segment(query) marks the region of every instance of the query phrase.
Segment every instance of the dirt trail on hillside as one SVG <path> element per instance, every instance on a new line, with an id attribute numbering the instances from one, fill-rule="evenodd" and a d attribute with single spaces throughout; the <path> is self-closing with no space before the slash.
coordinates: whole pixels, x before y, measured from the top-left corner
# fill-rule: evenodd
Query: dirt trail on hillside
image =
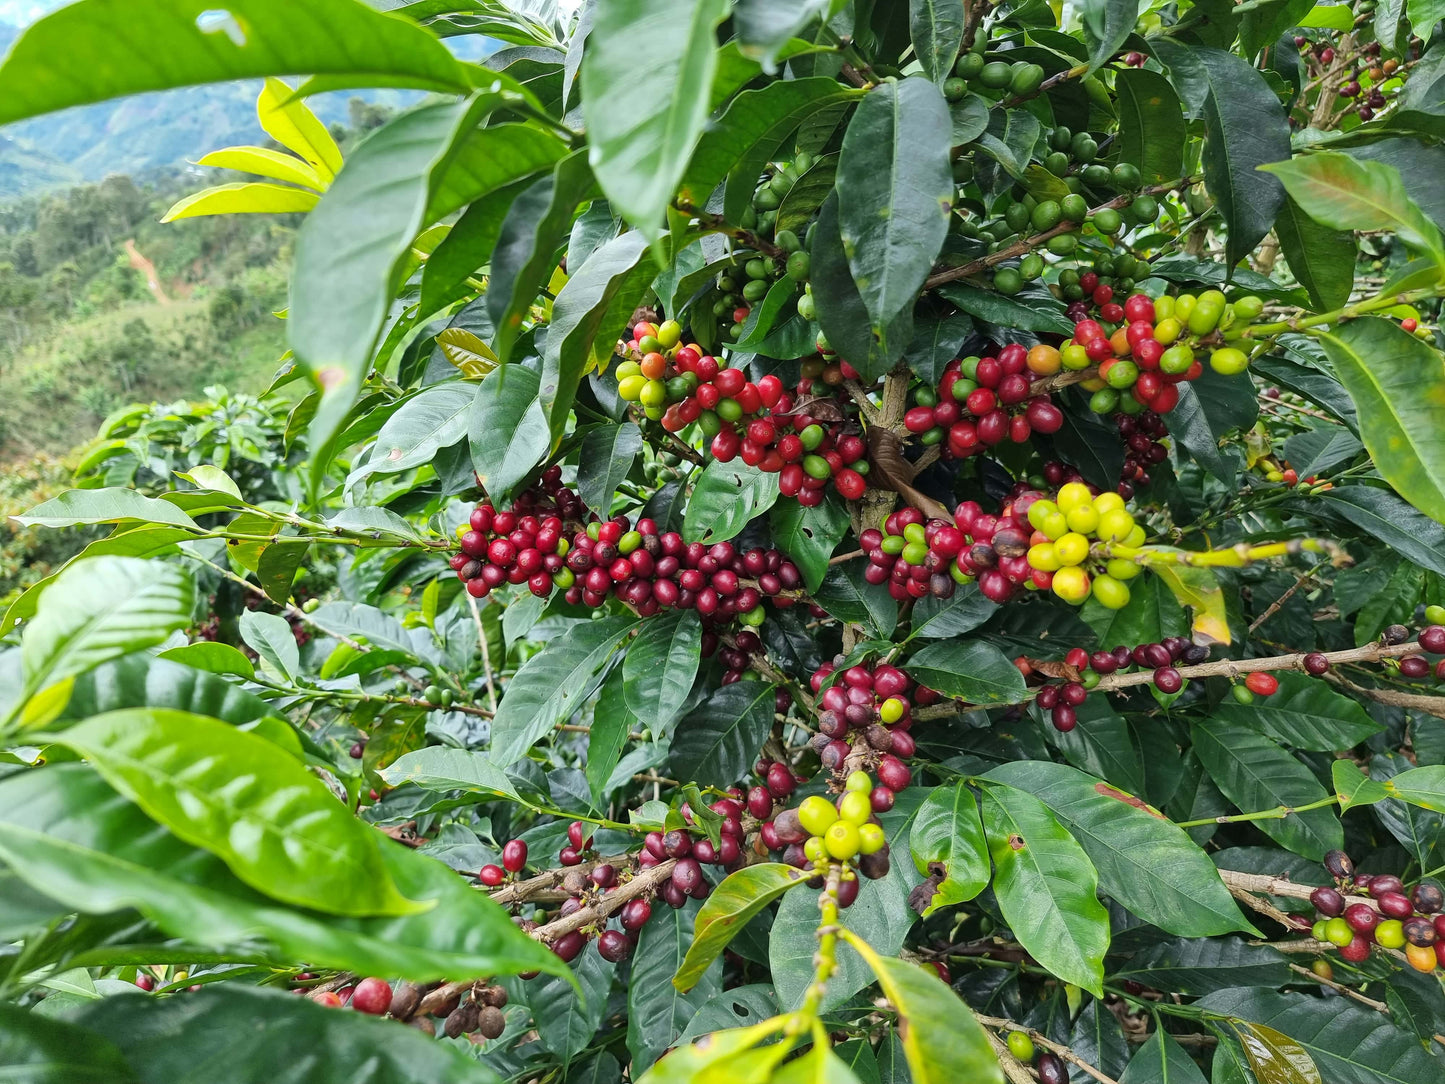
<path id="1" fill-rule="evenodd" d="M 170 304 L 171 300 L 160 281 L 154 264 L 141 253 L 136 247 L 133 239 L 127 239 L 124 243 L 124 248 L 130 262 L 130 266 L 139 271 L 145 276 L 147 287 L 157 302 L 164 305 Z"/>

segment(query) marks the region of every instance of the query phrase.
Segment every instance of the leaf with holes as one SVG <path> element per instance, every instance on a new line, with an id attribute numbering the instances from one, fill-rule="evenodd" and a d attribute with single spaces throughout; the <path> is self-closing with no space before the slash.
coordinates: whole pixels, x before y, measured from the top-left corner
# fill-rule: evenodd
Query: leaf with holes
<path id="1" fill-rule="evenodd" d="M 792 500 L 774 506 L 770 516 L 770 527 L 775 545 L 791 558 L 802 574 L 805 590 L 816 591 L 827 573 L 834 550 L 848 530 L 849 516 L 846 505 L 834 494 L 830 494 L 821 505 L 806 507 Z"/>
<path id="2" fill-rule="evenodd" d="M 922 915 L 926 918 L 940 907 L 949 906 L 972 899 L 988 885 L 991 870 L 977 803 L 967 784 L 959 781 L 955 786 L 934 788 L 919 808 L 909 831 L 909 844 L 915 864 L 921 874 L 928 875 L 934 862 L 943 864 L 947 875 L 937 886 Z"/>
<path id="3" fill-rule="evenodd" d="M 710 461 L 697 481 L 687 505 L 682 533 L 686 541 L 711 544 L 735 538 L 751 520 L 773 506 L 779 497 L 778 474 L 763 471 L 736 460 L 726 463 L 715 459 Z"/>

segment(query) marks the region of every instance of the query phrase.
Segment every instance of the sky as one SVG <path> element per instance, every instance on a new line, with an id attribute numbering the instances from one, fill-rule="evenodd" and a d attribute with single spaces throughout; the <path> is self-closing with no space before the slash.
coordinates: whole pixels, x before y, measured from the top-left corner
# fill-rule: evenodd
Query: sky
<path id="1" fill-rule="evenodd" d="M 0 22 L 15 26 L 23 26 L 37 18 L 46 11 L 59 5 L 58 0 L 0 0 Z"/>

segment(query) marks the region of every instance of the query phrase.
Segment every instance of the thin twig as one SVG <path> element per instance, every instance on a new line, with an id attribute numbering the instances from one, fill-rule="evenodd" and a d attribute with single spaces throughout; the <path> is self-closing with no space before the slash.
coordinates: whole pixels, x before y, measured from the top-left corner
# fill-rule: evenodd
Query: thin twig
<path id="1" fill-rule="evenodd" d="M 490 709 L 494 714 L 497 710 L 497 698 L 490 659 L 487 637 L 477 601 L 468 590 L 466 594 L 472 615 L 475 622 L 479 637 L 480 651 L 484 669 L 484 675 Z"/>

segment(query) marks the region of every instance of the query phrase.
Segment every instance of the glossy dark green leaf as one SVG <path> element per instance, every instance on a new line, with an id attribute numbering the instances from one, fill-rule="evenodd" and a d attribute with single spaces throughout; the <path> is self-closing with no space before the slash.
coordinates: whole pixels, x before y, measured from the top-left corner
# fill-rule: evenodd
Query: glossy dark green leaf
<path id="1" fill-rule="evenodd" d="M 184 841 L 216 853 L 242 881 L 278 900 L 324 912 L 357 916 L 411 913 L 420 906 L 404 898 L 386 873 L 376 833 L 356 819 L 300 762 L 267 740 L 206 717 L 165 708 L 129 708 L 95 716 L 64 731 L 61 741 L 85 757 L 111 785 Z"/>
<path id="2" fill-rule="evenodd" d="M 924 78 L 911 78 L 875 86 L 858 106 L 844 136 L 835 184 L 840 233 L 852 276 L 868 313 L 875 338 L 891 326 L 900 312 L 911 306 L 945 240 L 955 189 L 950 166 L 951 119 L 939 88 Z"/>
<path id="3" fill-rule="evenodd" d="M 1027 690 L 1024 679 L 1009 657 L 992 645 L 979 640 L 949 640 L 928 645 L 912 655 L 907 664 L 908 672 L 916 681 L 947 696 L 960 698 L 975 704 L 1015 703 L 1024 699 Z"/>
<path id="4" fill-rule="evenodd" d="M 7 1080 L 19 1084 L 138 1084 L 139 1079 L 120 1050 L 100 1034 L 14 1005 L 0 1005 L 0 1064 Z"/>
<path id="5" fill-rule="evenodd" d="M 814 600 L 836 619 L 864 625 L 874 635 L 881 638 L 891 635 L 897 620 L 897 604 L 888 593 L 886 586 L 869 584 L 862 576 L 867 563 L 865 558 L 858 558 L 839 565 L 831 566 L 822 583 L 814 593 Z"/>
<path id="6" fill-rule="evenodd" d="M 637 623 L 632 617 L 615 616 L 572 625 L 562 637 L 551 641 L 519 669 L 506 686 L 499 710 L 492 722 L 490 758 L 498 767 L 506 767 L 525 754 L 534 744 L 583 705 L 600 683 L 604 667 L 610 662 L 620 644 Z"/>
<path id="7" fill-rule="evenodd" d="M 773 283 L 761 302 L 752 306 L 733 347 L 738 351 L 751 351 L 764 352 L 763 345 L 778 322 L 796 311 L 794 298 L 797 292 L 797 284 L 791 277 L 785 274 Z"/>
<path id="8" fill-rule="evenodd" d="M 1129 1057 L 1129 1046 L 1118 1018 L 1097 999 L 1091 999 L 1075 1020 L 1067 1043 L 1073 1051 L 1090 1064 L 1115 1078 L 1123 1072 Z"/>
<path id="9" fill-rule="evenodd" d="M 205 1084 L 216 1079 L 216 1066 L 225 1065 L 224 1078 L 230 1084 L 407 1084 L 422 1079 L 440 1084 L 497 1084 L 498 1076 L 464 1052 L 411 1029 L 354 1012 L 333 1010 L 284 991 L 215 983 L 182 997 L 108 997 L 92 1003 L 75 1015 L 76 1024 L 116 1044 L 144 1084 Z"/>
<path id="10" fill-rule="evenodd" d="M 1085 0 L 1080 9 L 1080 17 L 1089 51 L 1089 70 L 1097 69 L 1117 53 L 1132 30 L 1138 14 L 1138 6 L 1130 0 Z"/>
<path id="11" fill-rule="evenodd" d="M 9 778 L 0 784 L 0 857 L 23 874 L 27 884 L 85 914 L 107 914 L 135 907 L 172 937 L 237 958 L 293 966 L 299 963 L 428 982 L 454 975 L 512 974 L 533 969 L 560 974 L 565 967 L 555 955 L 517 930 L 506 913 L 440 862 L 388 843 L 380 849 L 389 875 L 407 898 L 437 901 L 429 911 L 391 918 L 352 918 L 288 908 L 265 897 L 240 882 L 219 858 L 185 843 L 160 827 L 83 764 L 63 764 Z"/>
<path id="12" fill-rule="evenodd" d="M 583 439 L 578 468 L 577 492 L 583 503 L 605 517 L 609 513 L 619 485 L 626 479 L 642 449 L 642 434 L 638 426 L 629 421 L 622 424 L 592 428 Z"/>
<path id="13" fill-rule="evenodd" d="M 963 40 L 965 16 L 964 5 L 953 0 L 910 0 L 910 32 L 915 55 L 929 79 L 940 84 L 951 75 L 954 62 L 957 57 Z"/>
<path id="14" fill-rule="evenodd" d="M 533 470 L 550 446 L 550 435 L 545 414 L 539 399 L 540 379 L 536 373 L 519 365 L 510 365 L 494 370 L 478 385 L 467 420 L 467 432 L 473 466 L 482 485 L 493 499 L 500 501 Z"/>
<path id="15" fill-rule="evenodd" d="M 429 223 L 445 219 L 475 200 L 495 191 L 513 186 L 553 167 L 567 152 L 567 145 L 556 135 L 538 125 L 519 123 L 501 123 L 475 129 L 466 134 L 433 184 L 426 216 Z"/>
<path id="16" fill-rule="evenodd" d="M 1120 1080 L 1120 1084 L 1206 1084 L 1206 1079 L 1196 1063 L 1178 1042 L 1161 1027 L 1156 1027 L 1152 1035 L 1135 1053 Z"/>
<path id="17" fill-rule="evenodd" d="M 1123 967 L 1110 973 L 1114 980 L 1131 980 L 1171 993 L 1198 995 L 1244 986 L 1277 987 L 1290 981 L 1288 958 L 1267 945 L 1252 945 L 1238 937 L 1164 941 L 1151 945 L 1132 955 Z"/>
<path id="18" fill-rule="evenodd" d="M 606 787 L 623 754 L 629 734 L 641 725 L 628 708 L 625 700 L 624 671 L 623 667 L 613 667 L 601 686 L 588 737 L 585 773 L 594 804 L 600 808 L 602 800 L 606 797 Z"/>
<path id="19" fill-rule="evenodd" d="M 1243 12 L 1240 18 L 1240 40 L 1246 56 L 1253 57 L 1266 47 L 1275 44 L 1283 33 L 1300 24 L 1303 19 L 1309 16 L 1314 5 L 1313 0 L 1270 0 L 1257 8 Z"/>
<path id="20" fill-rule="evenodd" d="M 1310 770 L 1270 739 L 1255 729 L 1215 719 L 1199 720 L 1193 728 L 1194 751 L 1220 789 L 1240 811 L 1248 812 L 1260 811 L 1283 805 L 1293 808 L 1325 799 L 1326 793 Z M 1307 858 L 1322 859 L 1326 851 L 1344 847 L 1343 832 L 1337 814 L 1324 808 L 1256 822 L 1258 827 L 1288 849 Z"/>
<path id="21" fill-rule="evenodd" d="M 1422 513 L 1387 489 L 1361 485 L 1338 486 L 1312 496 L 1310 502 L 1317 502 L 1379 540 L 1412 562 L 1439 575 L 1445 575 L 1445 527 Z"/>
<path id="22" fill-rule="evenodd" d="M 1130 600 L 1124 607 L 1114 610 L 1107 609 L 1091 598 L 1081 610 L 1082 617 L 1096 633 L 1099 645 L 1106 650 L 1118 645 L 1128 646 L 1160 641 L 1166 637 L 1187 635 L 1188 620 L 1181 606 L 1169 590 L 1152 577 L 1143 575 L 1130 583 Z"/>
<path id="23" fill-rule="evenodd" d="M 722 686 L 680 721 L 671 746 L 671 763 L 678 778 L 709 785 L 727 786 L 741 778 L 752 765 L 772 726 L 775 703 L 774 686 L 760 682 L 745 680 Z"/>
<path id="24" fill-rule="evenodd" d="M 829 562 L 838 544 L 847 532 L 849 525 L 848 509 L 841 500 L 831 494 L 821 505 L 806 507 L 791 499 L 774 506 L 770 515 L 770 527 L 774 543 L 796 564 L 803 577 L 805 589 L 815 591 L 822 582 L 830 566 Z"/>
<path id="25" fill-rule="evenodd" d="M 540 398 L 554 440 L 560 439 L 579 384 L 589 364 L 599 366 L 612 356 L 617 339 L 655 274 L 655 266 L 644 262 L 647 244 L 642 232 L 631 231 L 601 247 L 582 267 L 575 269 L 555 299 L 544 351 Z"/>
<path id="26" fill-rule="evenodd" d="M 1073 323 L 1065 316 L 1062 303 L 1051 297 L 1008 297 L 961 283 L 950 283 L 938 288 L 938 292 L 961 309 L 977 318 L 999 326 L 1068 335 L 1073 333 Z"/>
<path id="27" fill-rule="evenodd" d="M 169 501 L 148 497 L 132 489 L 103 488 L 94 490 L 67 490 L 13 518 L 21 526 L 65 527 L 83 524 L 118 523 L 132 520 L 156 524 L 164 524 L 199 529 L 191 516 Z"/>
<path id="28" fill-rule="evenodd" d="M 1045 731 L 1046 739 L 1063 753 L 1070 765 L 1115 786 L 1136 794 L 1145 794 L 1148 782 L 1143 761 L 1149 759 L 1146 751 L 1139 748 L 1139 744 L 1125 719 L 1115 711 L 1107 698 L 1089 697 L 1077 710 L 1077 726 L 1070 732 Z"/>
<path id="29" fill-rule="evenodd" d="M 1041 760 L 1011 762 L 993 769 L 988 775 L 1034 795 L 1068 828 L 1097 869 L 1102 890 L 1144 920 L 1178 935 L 1196 937 L 1253 929 L 1240 912 L 1210 859 L 1183 831 L 1142 800 L 1068 766 Z"/>
<path id="30" fill-rule="evenodd" d="M 1167 183 L 1183 175 L 1183 153 L 1185 145 L 1185 124 L 1177 94 L 1163 74 L 1143 68 L 1125 68 L 1115 73 L 1116 107 L 1120 116 L 1119 161 L 1138 166 L 1144 184 Z"/>
<path id="31" fill-rule="evenodd" d="M 687 994 L 680 993 L 670 982 L 683 961 L 694 932 L 694 925 L 701 905 L 690 899 L 683 908 L 655 907 L 652 917 L 640 933 L 638 947 L 634 954 L 628 992 L 627 1048 L 632 1055 L 632 1073 L 638 1076 L 671 1046 L 685 1029 L 694 1013 L 721 989 L 721 965 L 715 962 Z"/>
<path id="32" fill-rule="evenodd" d="M 949 599 L 937 599 L 930 595 L 916 602 L 911 613 L 912 627 L 911 636 L 921 639 L 945 639 L 960 636 L 977 628 L 989 620 L 998 609 L 998 605 L 988 600 L 973 582 L 958 587 Z"/>
<path id="33" fill-rule="evenodd" d="M 726 0 L 622 0 L 597 6 L 582 63 L 580 77 L 591 161 L 596 176 L 614 209 L 644 231 L 656 231 L 704 127 L 708 114 L 708 94 L 717 64 L 715 29 L 727 13 Z M 647 63 L 638 65 L 637 43 L 646 40 L 668 41 L 670 47 L 649 56 Z"/>
<path id="34" fill-rule="evenodd" d="M 1028 177 L 1033 152 L 1041 133 L 1041 124 L 1033 114 L 1024 109 L 995 110 L 989 109 L 986 128 L 977 138 L 977 146 L 982 153 L 997 163 L 1008 177 L 1021 181 Z M 1000 178 L 990 188 L 991 194 L 997 194 L 998 187 L 1007 183 Z"/>
<path id="35" fill-rule="evenodd" d="M 1438 522 L 1445 522 L 1445 434 L 1438 423 L 1438 405 L 1445 402 L 1445 360 L 1439 351 L 1384 318 L 1372 317 L 1348 322 L 1322 337 L 1323 346 L 1340 379 L 1361 412 L 1361 438 L 1380 473 L 1402 497 Z"/>
<path id="36" fill-rule="evenodd" d="M 293 583 L 311 545 L 307 542 L 292 543 L 280 542 L 265 547 L 262 551 L 256 567 L 257 580 L 273 602 L 283 606 L 290 602 Z"/>
<path id="37" fill-rule="evenodd" d="M 273 708 L 260 698 L 215 674 L 167 659 L 134 654 L 111 661 L 77 678 L 68 701 L 61 713 L 49 726 L 56 727 L 65 721 L 76 721 L 119 709 L 147 707 L 168 708 L 206 716 L 241 726 L 275 713 Z"/>
<path id="38" fill-rule="evenodd" d="M 837 191 L 823 203 L 816 222 L 811 247 L 811 285 L 818 322 L 831 348 L 847 358 L 870 385 L 895 365 L 912 339 L 913 314 L 911 306 L 904 307 L 886 327 L 874 327 L 858 285 L 854 279 L 840 227 Z"/>
<path id="39" fill-rule="evenodd" d="M 982 790 L 982 812 L 985 833 L 995 868 L 993 887 L 1006 923 L 1029 954 L 1054 976 L 1101 996 L 1102 960 L 1110 942 L 1107 912 L 1097 898 L 1097 873 L 1085 851 L 1037 798 L 1013 787 L 990 782 Z"/>
<path id="40" fill-rule="evenodd" d="M 469 87 L 465 69 L 436 38 L 407 21 L 343 0 L 238 0 L 225 8 L 207 8 L 198 0 L 158 0 L 141 10 L 118 10 L 103 0 L 90 0 L 41 18 L 17 43 L 0 72 L 0 124 L 77 105 L 153 90 L 263 76 L 309 73 L 342 77 L 341 86 L 411 86 L 448 93 L 462 93 Z M 117 61 L 114 43 L 132 38 L 148 43 L 147 50 Z M 298 18 L 327 28 L 327 34 L 297 33 Z M 209 10 L 219 13 L 212 19 L 197 18 Z"/>
<path id="41" fill-rule="evenodd" d="M 1213 717 L 1229 724 L 1254 727 L 1294 748 L 1325 752 L 1351 748 L 1383 730 L 1356 701 L 1336 691 L 1328 684 L 1299 673 L 1283 672 L 1278 675 L 1280 686 L 1274 696 L 1257 698 L 1253 705 L 1240 705 L 1227 698 L 1213 710 Z"/>
<path id="42" fill-rule="evenodd" d="M 64 678 L 80 674 L 121 655 L 157 645 L 190 620 L 194 587 L 189 573 L 176 566 L 138 558 L 109 556 L 90 558 L 71 564 L 43 591 L 36 616 L 26 625 L 22 641 L 23 685 L 21 700 Z"/>
<path id="43" fill-rule="evenodd" d="M 913 336 L 902 358 L 920 378 L 935 385 L 941 378 L 949 362 L 959 355 L 960 349 L 974 329 L 973 320 L 965 313 L 956 313 L 943 318 L 923 317 L 915 320 Z"/>
<path id="44" fill-rule="evenodd" d="M 689 696 L 700 664 L 702 632 L 701 620 L 693 609 L 659 613 L 642 621 L 636 637 L 626 652 L 622 668 L 627 709 L 643 726 L 660 733 L 668 730 Z"/>
<path id="45" fill-rule="evenodd" d="M 515 786 L 504 770 L 498 766 L 484 753 L 445 746 L 429 746 L 406 752 L 377 772 L 391 786 L 412 783 L 427 790 L 459 790 L 484 794 L 490 797 L 517 797 Z"/>
<path id="46" fill-rule="evenodd" d="M 1206 185 L 1229 229 L 1225 261 L 1232 265 L 1250 251 L 1271 228 L 1283 202 L 1284 190 L 1275 178 L 1258 171 L 1258 166 L 1285 161 L 1291 154 L 1288 125 L 1280 101 L 1258 70 L 1244 59 L 1219 49 L 1172 44 L 1159 55 L 1170 68 L 1177 88 L 1183 71 L 1209 88 L 1203 111 L 1206 135 L 1202 161 Z"/>
<path id="47" fill-rule="evenodd" d="M 781 201 L 775 222 L 775 233 L 784 230 L 798 231 L 800 238 L 804 234 L 834 186 L 839 157 L 835 154 L 827 154 L 820 157 L 806 170 Z"/>
<path id="48" fill-rule="evenodd" d="M 988 885 L 991 872 L 986 842 L 976 800 L 966 783 L 961 782 L 951 786 L 934 788 L 919 808 L 910 828 L 909 843 L 915 864 L 921 874 L 930 875 L 932 863 L 942 863 L 947 875 L 938 885 L 923 917 L 942 907 L 949 906 L 972 899 Z"/>
<path id="49" fill-rule="evenodd" d="M 726 463 L 713 458 L 699 477 L 687 504 L 682 534 L 688 542 L 714 543 L 729 540 L 737 536 L 752 519 L 770 509 L 779 498 L 778 475 L 749 466 L 738 460 Z"/>
<path id="50" fill-rule="evenodd" d="M 684 993 L 692 989 L 732 939 L 750 919 L 790 889 L 807 879 L 807 873 L 782 863 L 763 863 L 746 867 L 727 876 L 711 893 L 696 916 L 693 938 L 682 964 L 672 980 L 674 987 Z"/>
<path id="51" fill-rule="evenodd" d="M 1305 288 L 1316 311 L 1327 311 L 1343 305 L 1351 292 L 1357 251 L 1353 235 L 1322 224 L 1306 214 L 1297 202 L 1287 194 L 1275 224 L 1282 252 L 1300 284 Z"/>
<path id="52" fill-rule="evenodd" d="M 617 966 L 602 959 L 601 955 L 594 950 L 582 953 L 573 963 L 573 973 L 581 987 L 580 992 L 561 976 L 538 977 L 526 983 L 526 999 L 543 1046 L 565 1062 L 569 1062 L 590 1044 L 607 1009 L 608 997 Z"/>
<path id="53" fill-rule="evenodd" d="M 486 304 L 496 332 L 493 349 L 504 362 L 510 358 L 510 352 L 529 309 L 555 270 L 557 249 L 568 236 L 577 206 L 595 184 L 585 153 L 578 151 L 559 161 L 549 174 L 533 182 L 513 200 L 502 222 L 491 257 Z M 581 254 L 569 255 L 573 271 L 583 265 Z"/>
<path id="54" fill-rule="evenodd" d="M 387 474 L 396 473 L 431 463 L 439 450 L 455 444 L 466 436 L 469 409 L 475 396 L 473 386 L 467 382 L 458 380 L 431 385 L 410 399 L 389 417 L 379 432 L 369 460 L 352 477 L 364 477 L 371 473 Z"/>
<path id="55" fill-rule="evenodd" d="M 1391 1023 L 1387 1017 L 1344 998 L 1323 999 L 1295 993 L 1281 994 L 1269 989 L 1233 989 L 1210 995 L 1198 1003 L 1209 1010 L 1263 1026 L 1289 1037 L 1301 1046 L 1318 1069 L 1318 1078 L 1333 1084 L 1413 1084 L 1439 1076 L 1439 1063 L 1412 1035 Z"/>

